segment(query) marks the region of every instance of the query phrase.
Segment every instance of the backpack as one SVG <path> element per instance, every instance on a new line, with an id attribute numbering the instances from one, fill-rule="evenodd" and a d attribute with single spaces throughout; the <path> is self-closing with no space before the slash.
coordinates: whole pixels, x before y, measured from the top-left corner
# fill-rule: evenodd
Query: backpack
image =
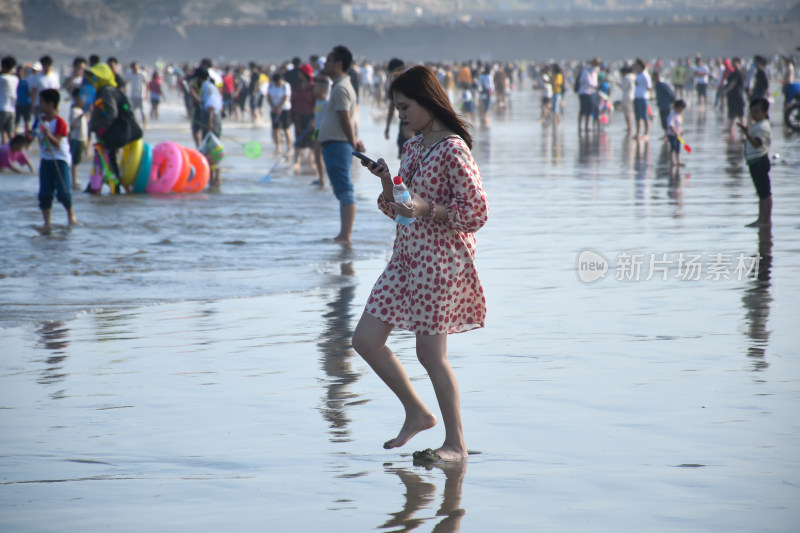
<path id="1" fill-rule="evenodd" d="M 122 147 L 131 142 L 142 138 L 143 132 L 141 128 L 136 121 L 127 96 L 118 89 L 113 90 L 117 101 L 118 114 L 114 121 L 107 127 L 101 139 L 106 147 L 111 150 L 115 150 Z"/>
<path id="2" fill-rule="evenodd" d="M 578 93 L 580 88 L 580 84 L 583 72 L 583 68 L 582 67 L 578 67 L 575 72 L 573 86 L 573 92 Z"/>

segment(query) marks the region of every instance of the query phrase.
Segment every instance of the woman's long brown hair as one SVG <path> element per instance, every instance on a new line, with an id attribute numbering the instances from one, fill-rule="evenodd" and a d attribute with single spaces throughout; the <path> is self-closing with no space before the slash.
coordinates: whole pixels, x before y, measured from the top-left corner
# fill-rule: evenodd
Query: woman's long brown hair
<path id="1" fill-rule="evenodd" d="M 472 149 L 472 138 L 468 130 L 468 124 L 457 115 L 451 105 L 448 97 L 435 74 L 428 67 L 421 66 L 415 66 L 396 76 L 391 83 L 389 92 L 393 97 L 395 93 L 399 93 L 415 101 L 429 112 L 449 129 L 461 137 L 470 149 Z"/>

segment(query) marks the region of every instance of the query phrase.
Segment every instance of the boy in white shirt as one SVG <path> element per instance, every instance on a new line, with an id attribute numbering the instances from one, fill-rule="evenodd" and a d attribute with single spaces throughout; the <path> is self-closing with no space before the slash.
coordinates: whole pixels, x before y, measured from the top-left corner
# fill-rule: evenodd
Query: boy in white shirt
<path id="1" fill-rule="evenodd" d="M 769 106 L 768 100 L 764 98 L 756 98 L 750 101 L 750 117 L 753 123 L 749 128 L 741 122 L 737 123 L 745 138 L 745 156 L 754 185 L 759 198 L 759 215 L 756 221 L 746 226 L 750 227 L 766 227 L 771 226 L 771 216 L 772 206 L 771 187 L 769 172 L 771 167 L 768 153 L 771 142 L 771 131 L 768 114 Z"/>
<path id="2" fill-rule="evenodd" d="M 682 117 L 682 113 L 687 106 L 684 100 L 679 99 L 672 103 L 672 110 L 667 119 L 667 137 L 670 148 L 670 168 L 678 169 L 680 165 L 680 160 L 681 138 L 683 134 Z"/>

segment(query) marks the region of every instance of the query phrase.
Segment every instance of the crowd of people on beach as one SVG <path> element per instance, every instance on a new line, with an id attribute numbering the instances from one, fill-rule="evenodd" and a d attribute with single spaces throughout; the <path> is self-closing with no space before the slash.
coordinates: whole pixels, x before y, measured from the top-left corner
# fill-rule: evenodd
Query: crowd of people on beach
<path id="1" fill-rule="evenodd" d="M 354 153 L 366 151 L 358 127 L 359 105 L 372 105 L 373 115 L 386 120 L 385 137 L 390 139 L 393 117 L 400 119 L 397 135 L 399 167 L 383 158 L 361 162 L 381 183 L 376 205 L 383 214 L 398 221 L 392 257 L 372 290 L 353 337 L 353 347 L 399 399 L 406 415 L 399 433 L 383 445 L 387 449 L 400 447 L 439 421 L 417 393 L 398 358 L 386 344 L 394 327 L 415 332 L 417 356 L 431 379 L 445 427 L 443 446 L 414 453 L 416 461 L 463 461 L 468 455 L 462 427 L 458 384 L 447 354 L 447 335 L 484 327 L 486 304 L 475 264 L 475 233 L 488 221 L 489 205 L 477 163 L 472 156 L 471 122 L 489 128 L 491 112 L 513 114 L 513 94 L 529 85 L 542 92 L 540 120 L 547 126 L 560 127 L 569 86 L 578 100 L 578 136 L 589 136 L 606 128 L 616 111 L 623 116 L 630 142 L 649 143 L 651 118 L 657 115 L 671 154 L 670 165 L 678 171 L 683 138 L 682 112 L 691 107 L 701 114 L 716 109 L 726 113 L 728 136 L 742 135 L 746 160 L 760 201 L 758 227 L 771 225 L 769 107 L 781 91 L 770 92 L 775 79 L 780 81 L 785 102 L 792 101 L 796 85 L 793 57 L 771 61 L 757 55 L 746 67 L 739 58 L 712 60 L 702 58 L 604 63 L 599 57 L 584 62 L 489 62 L 437 63 L 409 66 L 396 57 L 385 64 L 357 63 L 348 47 L 339 45 L 323 57 L 295 58 L 280 64 L 216 65 L 204 58 L 197 66 L 156 64 L 151 69 L 133 61 L 126 73 L 115 58 L 75 58 L 70 69 L 57 72 L 50 56 L 20 67 L 11 55 L 2 59 L 0 126 L 3 134 L 0 162 L 13 169 L 20 163 L 34 171 L 23 150 L 36 138 L 40 149 L 39 202 L 47 228 L 54 195 L 66 208 L 70 225 L 77 221 L 72 209 L 71 188 L 78 185 L 76 168 L 90 151 L 90 134 L 105 147 L 112 171 L 119 173 L 115 153 L 125 142 L 112 143 L 108 131 L 125 111 L 142 125 L 159 120 L 159 104 L 172 93 L 183 101 L 194 141 L 199 148 L 209 135 L 222 136 L 223 120 L 261 122 L 269 114 L 275 152 L 294 152 L 294 167 L 299 171 L 305 152 L 322 187 L 328 182 L 340 204 L 340 233 L 332 240 L 343 245 L 351 244 L 357 206 L 350 174 Z M 59 106 L 62 92 L 72 100 L 69 114 L 60 115 Z M 210 186 L 222 184 L 217 169 Z M 749 120 L 744 119 L 749 100 Z"/>
<path id="2" fill-rule="evenodd" d="M 2 166 L 16 172 L 34 169 L 24 152 L 33 139 L 33 125 L 40 126 L 40 92 L 54 88 L 71 101 L 69 111 L 62 112 L 68 127 L 70 188 L 78 188 L 78 166 L 92 153 L 90 135 L 98 133 L 91 120 L 96 96 L 92 70 L 108 68 L 113 78 L 109 83 L 125 94 L 136 119 L 146 129 L 148 121 L 159 121 L 159 105 L 170 96 L 183 101 L 194 141 L 198 148 L 209 131 L 221 137 L 223 120 L 259 122 L 269 120 L 275 152 L 290 151 L 294 170 L 299 173 L 302 163 L 314 170 L 317 185 L 323 187 L 328 182 L 321 145 L 317 138 L 334 80 L 325 72 L 326 56 L 312 55 L 305 61 L 298 57 L 276 64 L 255 63 L 214 65 L 210 59 L 203 59 L 196 65 L 181 63 L 142 65 L 135 60 L 125 67 L 113 56 L 102 62 L 97 54 L 73 59 L 71 64 L 55 65 L 49 55 L 19 66 L 13 57 L 5 56 L 0 84 L 2 136 Z M 560 125 L 569 93 L 576 94 L 578 105 L 577 121 L 579 135 L 606 128 L 620 114 L 628 136 L 635 140 L 648 140 L 652 121 L 657 118 L 664 142 L 670 143 L 671 165 L 677 172 L 684 143 L 681 114 L 687 107 L 703 113 L 709 110 L 726 114 L 728 136 L 736 136 L 746 115 L 747 102 L 759 98 L 775 102 L 781 92 L 787 105 L 800 92 L 795 73 L 795 57 L 755 57 L 746 63 L 739 58 L 704 58 L 699 55 L 687 58 L 603 62 L 599 57 L 584 61 L 515 62 L 479 61 L 429 63 L 452 105 L 466 120 L 483 127 L 489 127 L 491 112 L 513 113 L 513 93 L 528 85 L 542 92 L 540 119 L 547 124 Z M 353 61 L 346 70 L 358 105 L 369 104 L 377 114 L 386 113 L 387 139 L 394 113 L 387 91 L 391 78 L 406 66 L 396 58 L 389 62 Z M 405 141 L 415 135 L 401 125 L 397 132 L 398 155 Z M 218 167 L 212 170 L 211 187 L 222 185 Z M 119 173 L 115 152 L 108 157 L 112 172 Z M 355 113 L 353 127 L 357 137 L 359 122 Z"/>
<path id="3" fill-rule="evenodd" d="M 62 110 L 67 127 L 69 181 L 62 175 L 54 183 L 62 184 L 59 198 L 69 203 L 70 189 L 78 189 L 78 166 L 92 153 L 90 137 L 99 133 L 96 109 L 98 71 L 112 77 L 108 84 L 124 94 L 137 121 L 146 129 L 148 121 L 159 121 L 159 104 L 171 96 L 183 101 L 195 144 L 199 147 L 209 132 L 221 137 L 223 120 L 260 122 L 269 120 L 275 152 L 290 152 L 294 171 L 301 172 L 301 164 L 313 169 L 318 187 L 329 182 L 318 136 L 334 81 L 325 70 L 327 57 L 312 55 L 305 61 L 298 57 L 276 64 L 256 63 L 214 65 L 210 59 L 203 59 L 196 65 L 181 63 L 142 65 L 135 60 L 125 67 L 113 56 L 102 62 L 97 54 L 76 58 L 70 64 L 56 65 L 49 55 L 21 65 L 11 56 L 4 57 L 0 82 L 2 147 L 0 165 L 15 172 L 34 169 L 25 152 L 42 126 L 40 98 L 43 91 L 53 88 L 70 101 L 69 110 Z M 700 55 L 685 58 L 603 62 L 599 57 L 584 61 L 514 62 L 476 61 L 428 63 L 452 105 L 469 122 L 488 128 L 492 112 L 513 114 L 513 93 L 529 84 L 542 92 L 540 121 L 560 125 L 569 93 L 574 93 L 578 103 L 577 119 L 579 136 L 606 129 L 616 115 L 621 115 L 627 136 L 640 141 L 649 139 L 652 120 L 660 123 L 662 140 L 670 144 L 670 165 L 676 172 L 680 167 L 681 148 L 685 148 L 681 115 L 685 109 L 725 113 L 727 135 L 747 140 L 746 130 L 738 125 L 745 122 L 747 103 L 755 99 L 776 102 L 780 93 L 787 104 L 800 95 L 795 70 L 795 57 L 755 57 L 746 62 L 739 58 L 704 58 Z M 396 58 L 388 62 L 352 61 L 346 71 L 358 105 L 370 105 L 376 114 L 386 113 L 387 139 L 395 113 L 387 90 L 392 77 L 407 67 Z M 400 125 L 397 135 L 398 151 L 416 133 Z M 119 174 L 115 150 L 107 156 L 111 171 Z M 220 170 L 213 167 L 210 186 L 221 186 Z M 353 138 L 358 134 L 358 113 L 353 113 Z M 44 193 L 43 211 L 51 202 Z M 346 228 L 339 237 L 349 236 Z"/>

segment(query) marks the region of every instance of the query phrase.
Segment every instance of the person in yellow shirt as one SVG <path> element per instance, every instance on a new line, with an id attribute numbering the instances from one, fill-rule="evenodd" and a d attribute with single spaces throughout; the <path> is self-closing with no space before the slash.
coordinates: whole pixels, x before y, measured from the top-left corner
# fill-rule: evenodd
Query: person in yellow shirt
<path id="1" fill-rule="evenodd" d="M 563 73 L 560 67 L 556 62 L 551 67 L 550 82 L 552 86 L 552 98 L 551 102 L 552 106 L 552 114 L 554 123 L 559 125 L 561 118 L 561 114 L 563 105 L 564 79 Z"/>
<path id="2" fill-rule="evenodd" d="M 472 74 L 470 69 L 469 64 L 464 64 L 458 71 L 457 80 L 459 88 L 463 89 L 471 86 L 473 82 Z"/>
<path id="3" fill-rule="evenodd" d="M 686 74 L 687 72 L 686 67 L 680 59 L 672 69 L 671 74 L 672 83 L 675 93 L 677 99 L 683 99 L 684 85 L 686 81 Z"/>

